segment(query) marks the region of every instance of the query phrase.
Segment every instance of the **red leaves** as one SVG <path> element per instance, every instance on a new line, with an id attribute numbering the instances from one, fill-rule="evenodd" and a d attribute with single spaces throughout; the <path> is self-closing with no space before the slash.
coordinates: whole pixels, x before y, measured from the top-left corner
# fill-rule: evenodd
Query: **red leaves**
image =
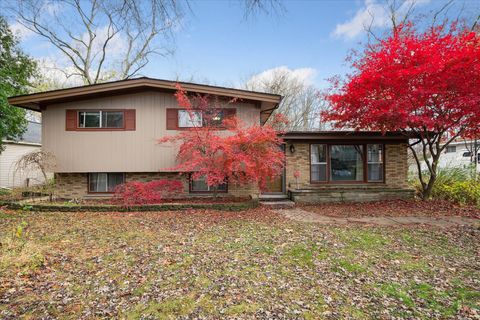
<path id="1" fill-rule="evenodd" d="M 278 137 L 278 133 L 271 124 L 262 126 L 255 124 L 251 126 L 246 125 L 236 117 L 223 120 L 223 127 L 227 129 L 218 131 L 218 125 L 212 125 L 210 120 L 204 121 L 204 126 L 185 130 L 174 136 L 170 136 L 159 139 L 158 143 L 179 143 L 179 150 L 177 156 L 179 164 L 170 170 L 184 172 L 191 172 L 193 180 L 206 175 L 206 182 L 210 187 L 227 182 L 231 184 L 243 185 L 251 183 L 257 185 L 262 189 L 266 188 L 267 181 L 281 174 L 284 164 L 284 154 L 280 148 L 282 141 Z M 202 110 L 204 115 L 215 115 L 215 110 L 219 108 L 217 99 L 213 101 L 207 96 L 196 96 L 187 103 L 182 99 L 189 98 L 179 85 L 179 90 L 176 95 L 179 105 L 187 106 L 196 110 Z M 285 123 L 285 119 L 280 116 L 274 120 Z"/>
<path id="2" fill-rule="evenodd" d="M 407 129 L 428 132 L 459 132 L 465 135 L 480 131 L 480 48 L 480 36 L 467 30 L 456 31 L 454 27 L 448 32 L 443 28 L 433 28 L 423 33 L 417 32 L 408 24 L 399 28 L 392 36 L 369 48 L 351 64 L 355 72 L 348 76 L 345 83 L 332 83 L 335 92 L 327 97 L 334 109 L 325 115 L 328 120 L 336 121 L 339 127 L 345 126 L 360 129 L 391 131 Z"/>
<path id="3" fill-rule="evenodd" d="M 182 192 L 183 186 L 180 181 L 164 180 L 157 180 L 149 182 L 140 182 L 134 181 L 128 182 L 117 187 L 112 201 L 127 207 L 134 205 L 151 204 L 160 203 L 163 198 L 178 192 Z"/>

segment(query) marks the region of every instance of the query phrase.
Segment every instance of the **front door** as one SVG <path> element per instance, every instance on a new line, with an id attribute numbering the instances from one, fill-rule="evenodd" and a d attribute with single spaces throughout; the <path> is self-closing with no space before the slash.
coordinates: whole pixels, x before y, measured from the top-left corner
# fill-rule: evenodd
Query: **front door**
<path id="1" fill-rule="evenodd" d="M 283 172 L 282 175 L 278 176 L 268 183 L 267 184 L 267 193 L 283 193 Z"/>
<path id="2" fill-rule="evenodd" d="M 267 188 L 265 192 L 264 193 L 284 194 L 284 178 L 285 168 L 284 168 L 281 175 L 278 176 L 272 180 L 267 183 Z M 285 151 L 285 145 L 282 145 L 281 148 L 284 153 Z"/>

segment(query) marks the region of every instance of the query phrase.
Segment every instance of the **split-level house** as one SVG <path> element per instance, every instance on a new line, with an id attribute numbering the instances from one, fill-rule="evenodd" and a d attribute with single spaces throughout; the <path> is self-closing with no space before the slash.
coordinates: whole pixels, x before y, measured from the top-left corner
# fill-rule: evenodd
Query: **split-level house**
<path id="1" fill-rule="evenodd" d="M 158 139 L 166 135 L 173 135 L 192 126 L 201 124 L 202 114 L 192 115 L 178 105 L 174 95 L 177 82 L 147 78 L 138 78 L 12 97 L 8 100 L 11 105 L 42 112 L 42 125 L 43 149 L 54 154 L 57 162 L 55 175 L 57 186 L 57 195 L 61 198 L 82 198 L 110 196 L 117 185 L 129 181 L 150 181 L 156 179 L 182 179 L 184 187 L 182 196 L 206 196 L 212 191 L 203 180 L 191 181 L 188 174 L 180 176 L 170 170 L 175 166 L 177 150 L 175 146 L 157 143 Z M 383 134 L 376 132 L 344 132 L 291 132 L 284 135 L 286 160 L 285 173 L 270 184 L 268 193 L 281 196 L 288 196 L 297 201 L 311 202 L 316 201 L 365 200 L 412 197 L 412 193 L 407 186 L 407 137 L 395 133 Z M 247 124 L 265 124 L 282 99 L 277 95 L 229 88 L 181 82 L 181 86 L 189 93 L 207 94 L 225 102 L 222 116 L 235 115 Z M 237 196 L 258 196 L 257 188 L 227 184 L 217 187 L 224 195 Z"/>

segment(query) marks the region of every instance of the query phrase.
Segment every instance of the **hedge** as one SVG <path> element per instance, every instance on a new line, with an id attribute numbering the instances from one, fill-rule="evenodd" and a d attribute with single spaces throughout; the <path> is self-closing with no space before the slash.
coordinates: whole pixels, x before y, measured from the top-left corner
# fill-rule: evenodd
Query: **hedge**
<path id="1" fill-rule="evenodd" d="M 207 209 L 227 211 L 240 211 L 257 207 L 259 202 L 255 200 L 250 201 L 242 202 L 220 203 L 171 203 L 147 205 L 134 205 L 127 208 L 122 206 L 112 205 L 83 205 L 43 204 L 23 203 L 4 201 L 0 201 L 0 206 L 4 206 L 10 209 L 17 210 L 22 210 L 46 212 L 130 212 L 155 211 L 167 211 L 193 209 Z"/>

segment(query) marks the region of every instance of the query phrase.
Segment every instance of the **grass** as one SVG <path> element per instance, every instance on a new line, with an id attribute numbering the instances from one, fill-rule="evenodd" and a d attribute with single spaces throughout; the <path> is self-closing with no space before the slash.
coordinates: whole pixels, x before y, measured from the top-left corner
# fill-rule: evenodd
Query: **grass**
<path id="1" fill-rule="evenodd" d="M 230 318 L 347 318 L 358 319 L 400 317 L 407 318 L 467 318 L 479 311 L 480 297 L 478 283 L 480 271 L 477 255 L 480 249 L 479 229 L 389 228 L 354 226 L 333 227 L 287 221 L 264 209 L 255 209 L 239 213 L 192 210 L 183 212 L 115 213 L 40 213 L 24 211 L 0 212 L 0 296 L 4 299 L 0 308 L 0 318 L 97 318 L 150 319 L 203 318 L 209 319 Z"/>

